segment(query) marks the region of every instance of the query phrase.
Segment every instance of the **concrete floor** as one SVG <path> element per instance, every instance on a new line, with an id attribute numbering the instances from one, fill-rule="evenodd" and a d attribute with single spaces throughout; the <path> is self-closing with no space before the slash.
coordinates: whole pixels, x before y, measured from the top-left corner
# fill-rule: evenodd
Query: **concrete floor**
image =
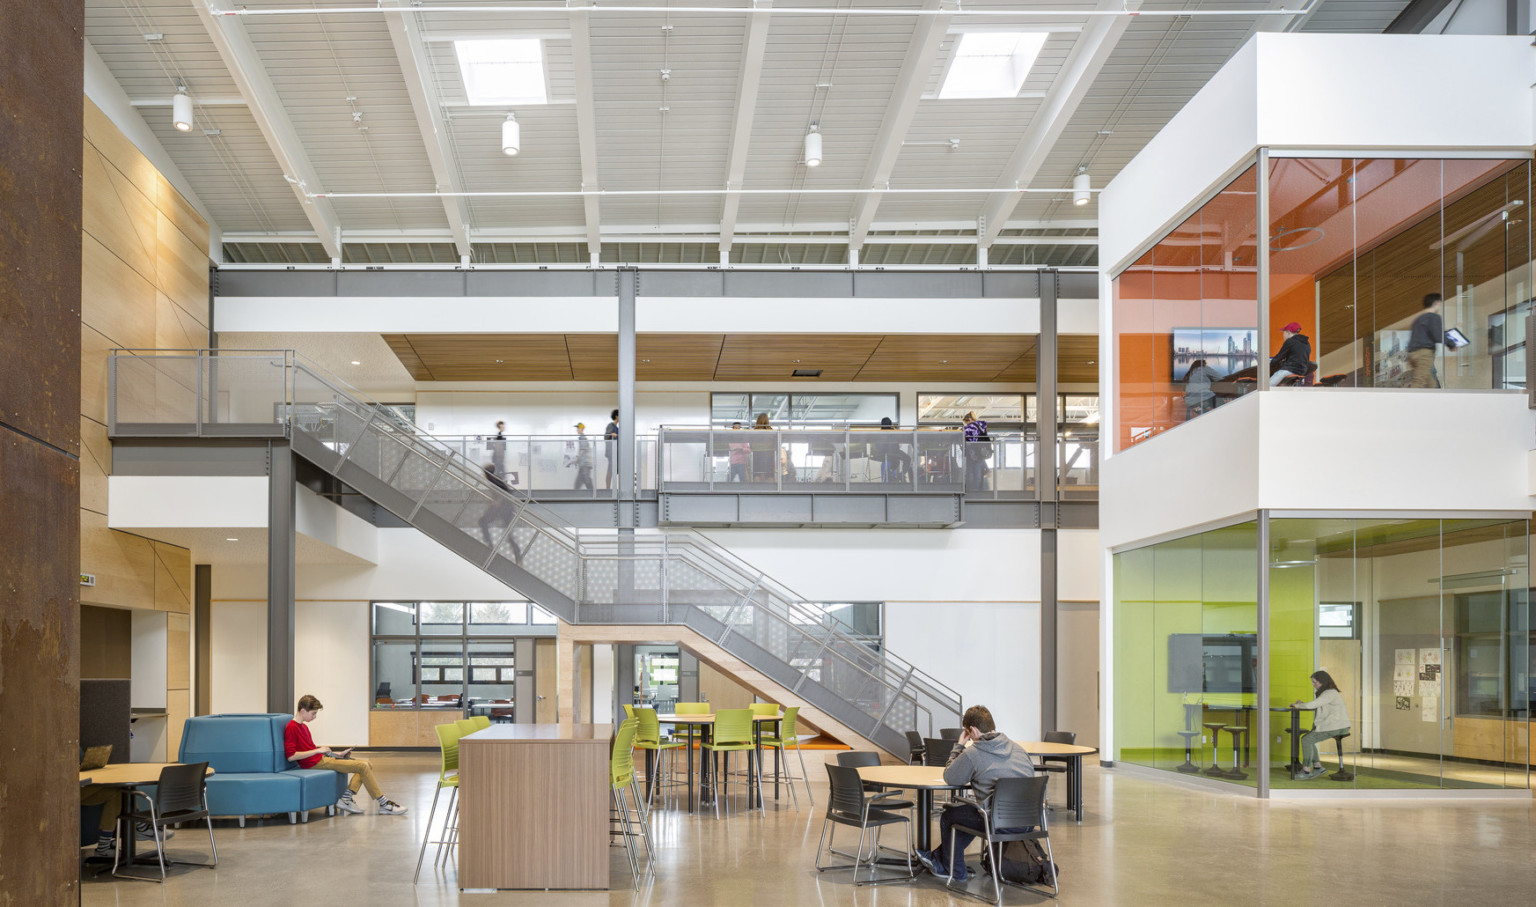
<path id="1" fill-rule="evenodd" d="M 1058 810 L 1052 829 L 1056 860 L 1062 867 L 1062 905 L 1287 905 L 1528 904 L 1536 885 L 1536 805 L 1529 801 L 1401 800 L 1323 804 L 1259 802 L 1091 768 L 1085 775 L 1087 813 L 1081 826 Z M 231 820 L 214 824 L 222 861 L 218 868 L 181 870 L 167 884 L 89 878 L 83 885 L 84 905 L 283 905 L 325 902 L 364 905 L 540 905 L 804 904 L 913 905 L 977 903 L 947 894 L 939 881 L 922 875 L 916 883 L 854 888 L 845 872 L 818 874 L 813 867 L 826 792 L 825 783 L 814 785 L 818 807 L 794 812 L 787 796 L 765 815 L 741 813 L 722 819 L 657 809 L 655 825 L 659 862 L 656 878 L 634 888 L 622 848 L 612 848 L 612 892 L 458 894 L 454 870 L 423 869 L 421 885 L 410 884 L 435 779 L 436 757 L 423 754 L 370 754 L 388 794 L 413 808 L 407 817 L 364 815 L 325 819 L 316 811 L 308 824 L 289 826 L 285 818 L 239 828 Z M 207 852 L 207 836 L 187 827 L 171 843 L 170 854 L 196 860 Z M 1006 905 L 1046 904 L 1048 897 L 1005 888 Z"/>

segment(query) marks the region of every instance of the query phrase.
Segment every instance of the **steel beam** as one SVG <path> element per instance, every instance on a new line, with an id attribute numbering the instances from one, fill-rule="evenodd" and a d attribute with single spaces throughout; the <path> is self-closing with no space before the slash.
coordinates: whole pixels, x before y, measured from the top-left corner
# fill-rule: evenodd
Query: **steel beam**
<path id="1" fill-rule="evenodd" d="M 273 713 L 290 713 L 294 707 L 297 698 L 295 675 L 296 589 L 296 490 L 294 456 L 287 442 L 273 442 L 269 447 L 269 486 L 267 596 L 267 709 Z"/>
<path id="2" fill-rule="evenodd" d="M 746 24 L 734 122 L 727 169 L 726 189 L 741 188 L 750 149 L 750 140 L 771 17 L 766 11 L 773 0 L 759 0 L 756 6 L 764 11 L 751 14 Z M 740 195 L 728 193 L 724 199 L 718 237 L 719 250 L 727 256 L 732 247 L 740 201 Z"/>
<path id="3" fill-rule="evenodd" d="M 328 256 L 333 259 L 341 258 L 340 224 L 329 201 L 309 197 L 308 193 L 322 191 L 322 186 L 279 97 L 239 17 L 218 14 L 232 8 L 227 0 L 191 0 L 208 35 L 268 144 Z"/>
<path id="4" fill-rule="evenodd" d="M 591 5 L 591 0 L 572 0 L 570 16 L 571 43 L 577 114 L 577 127 L 582 191 L 600 189 L 597 161 L 597 145 L 594 89 L 589 22 L 589 13 L 582 8 Z M 596 196 L 583 196 L 585 225 L 590 263 L 594 266 L 600 263 L 601 237 L 600 203 Z"/>
<path id="5" fill-rule="evenodd" d="M 438 98 L 427 77 L 429 69 L 417 14 L 414 9 L 409 13 L 385 16 L 396 55 L 407 88 L 436 186 L 441 191 L 459 192 L 462 188 L 456 176 L 447 141 L 447 124 Z M 471 255 L 466 199 L 458 197 L 443 197 L 442 202 L 453 241 L 460 256 Z M 395 6 L 409 7 L 405 0 L 395 0 Z"/>

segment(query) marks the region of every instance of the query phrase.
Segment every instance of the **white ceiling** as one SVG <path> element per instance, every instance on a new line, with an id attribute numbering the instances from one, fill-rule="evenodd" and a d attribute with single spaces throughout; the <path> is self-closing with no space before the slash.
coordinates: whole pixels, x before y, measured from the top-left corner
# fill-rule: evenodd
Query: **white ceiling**
<path id="1" fill-rule="evenodd" d="M 308 193 L 559 191 L 581 190 L 585 170 L 602 190 L 720 190 L 731 172 L 733 130 L 750 127 L 738 167 L 745 190 L 868 189 L 884 161 L 892 189 L 1010 188 L 1010 157 L 1033 134 L 1054 137 L 1028 187 L 1060 190 L 1085 165 L 1096 187 L 1104 185 L 1257 29 L 1380 32 L 1404 9 L 1407 0 L 1320 0 L 1304 23 L 1277 17 L 1134 17 L 1105 42 L 1111 49 L 1081 98 L 1052 120 L 1048 100 L 1071 89 L 1064 74 L 1073 53 L 1099 37 L 1107 20 L 1071 14 L 1103 7 L 1095 0 L 966 0 L 964 10 L 1063 10 L 1050 18 L 952 17 L 931 54 L 920 40 L 932 17 L 773 14 L 756 25 L 744 14 L 619 12 L 437 12 L 424 0 L 407 13 L 202 17 L 202 0 L 86 0 L 87 36 L 226 235 L 229 260 L 325 261 L 315 224 L 339 227 L 347 261 L 456 261 L 454 218 L 462 218 L 477 261 L 587 262 L 587 235 L 601 231 L 604 261 L 717 261 L 726 199 L 719 194 L 536 198 L 341 198 L 302 202 L 289 178 L 303 180 Z M 847 261 L 848 223 L 863 211 L 868 197 L 843 194 L 740 195 L 733 262 L 832 263 Z M 522 154 L 500 153 L 500 126 L 509 108 L 467 107 L 451 38 L 519 35 L 543 37 L 551 104 L 514 108 L 522 129 Z M 924 236 L 973 236 L 989 195 L 942 193 L 880 196 L 862 262 L 974 263 L 975 243 L 924 243 Z M 1018 99 L 932 100 L 957 29 L 1020 25 L 1053 30 Z M 1052 235 L 1091 235 L 1097 205 L 1077 208 L 1062 194 L 1024 194 L 1008 216 L 1009 240 L 990 249 L 991 263 L 1091 263 L 1092 246 L 1048 245 Z M 1302 0 L 1177 0 L 1143 3 L 1142 10 L 1259 10 L 1304 6 Z M 933 0 L 787 0 L 779 6 L 918 10 Z M 168 104 L 179 79 L 198 103 L 193 130 L 182 134 L 171 127 Z M 803 135 L 814 122 L 824 135 L 825 163 L 810 170 L 800 162 Z M 253 11 L 337 6 L 306 0 L 248 0 L 240 5 Z M 673 6 L 749 6 L 741 0 L 674 0 Z M 767 29 L 759 59 L 749 51 L 752 29 Z M 743 93 L 744 75 L 760 77 L 756 92 Z M 889 248 L 898 231 L 917 236 Z"/>

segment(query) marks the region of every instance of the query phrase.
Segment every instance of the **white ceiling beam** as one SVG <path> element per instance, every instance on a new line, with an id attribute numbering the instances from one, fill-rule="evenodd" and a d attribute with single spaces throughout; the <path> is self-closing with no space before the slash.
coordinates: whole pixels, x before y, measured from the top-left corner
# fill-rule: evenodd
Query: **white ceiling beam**
<path id="1" fill-rule="evenodd" d="M 589 22 L 589 14 L 582 7 L 591 5 L 591 0 L 572 0 L 570 15 L 571 44 L 577 112 L 577 125 L 582 191 L 600 189 L 597 162 L 595 103 Z M 583 196 L 584 214 L 589 257 L 593 265 L 599 261 L 601 244 L 600 200 L 595 196 Z"/>
<path id="2" fill-rule="evenodd" d="M 999 185 L 1026 188 L 1038 173 L 1132 19 L 1124 15 L 1092 18 L 1079 36 L 1038 110 L 1015 149 L 999 181 Z M 995 241 L 1021 197 L 1019 193 L 992 196 L 983 209 L 978 239 L 979 248 L 986 248 Z M 1099 0 L 1097 11 L 1138 8 L 1141 0 Z"/>
<path id="3" fill-rule="evenodd" d="M 726 189 L 741 188 L 749 155 L 751 135 L 771 19 L 765 8 L 771 6 L 771 0 L 759 0 L 756 6 L 760 11 L 750 16 L 745 27 L 742 58 L 738 86 L 735 117 L 727 167 Z M 740 202 L 740 194 L 728 193 L 724 199 L 719 230 L 719 250 L 728 254 L 732 245 Z"/>
<path id="4" fill-rule="evenodd" d="M 219 55 L 269 146 L 327 254 L 332 260 L 341 258 L 341 226 L 329 201 L 309 197 L 307 192 L 319 192 L 323 189 L 281 101 L 239 17 L 216 14 L 231 8 L 226 0 L 190 0 Z"/>
<path id="5" fill-rule="evenodd" d="M 416 13 L 385 16 L 396 55 L 407 88 L 436 186 L 441 191 L 459 192 L 462 188 L 456 178 L 447 137 L 447 123 L 437 102 L 437 94 L 428 78 L 429 68 Z M 469 256 L 472 252 L 468 224 L 469 218 L 467 201 L 460 197 L 443 197 L 442 203 L 455 246 L 460 256 Z M 395 0 L 395 6 L 406 7 L 404 0 Z"/>
<path id="6" fill-rule="evenodd" d="M 452 236 L 444 231 L 349 231 L 343 234 L 344 243 L 350 245 L 415 243 L 438 244 L 450 241 Z M 741 233 L 735 234 L 734 241 L 740 245 L 785 244 L 838 246 L 847 244 L 849 237 L 845 234 L 826 235 L 785 233 Z M 609 243 L 675 245 L 715 245 L 721 240 L 716 234 L 666 234 L 611 232 L 604 234 L 603 241 Z M 975 245 L 975 234 L 913 234 L 893 235 L 871 234 L 865 238 L 865 245 Z M 225 244 L 269 244 L 273 245 L 314 244 L 317 240 L 313 233 L 227 233 L 224 238 Z M 993 244 L 999 246 L 1091 246 L 1099 244 L 1096 236 L 1010 236 L 999 237 Z M 583 236 L 551 232 L 499 237 L 476 236 L 482 243 L 547 244 L 579 242 Z M 1198 241 L 1188 241 L 1187 245 L 1198 245 Z"/>
<path id="7" fill-rule="evenodd" d="M 920 19 L 915 29 L 894 88 L 872 153 L 866 165 L 861 186 L 873 189 L 887 186 L 934 63 L 952 20 L 950 15 L 930 15 Z M 882 198 L 883 193 L 872 193 L 861 198 L 850 219 L 850 247 L 856 250 L 862 247 Z M 939 10 L 941 0 L 924 0 L 924 10 Z"/>
<path id="8" fill-rule="evenodd" d="M 198 96 L 193 98 L 195 105 L 202 107 L 217 107 L 228 106 L 243 107 L 246 103 L 244 98 L 221 97 L 204 97 Z M 134 108 L 171 108 L 174 103 L 174 98 L 170 96 L 160 98 L 146 98 L 130 100 L 129 105 Z"/>

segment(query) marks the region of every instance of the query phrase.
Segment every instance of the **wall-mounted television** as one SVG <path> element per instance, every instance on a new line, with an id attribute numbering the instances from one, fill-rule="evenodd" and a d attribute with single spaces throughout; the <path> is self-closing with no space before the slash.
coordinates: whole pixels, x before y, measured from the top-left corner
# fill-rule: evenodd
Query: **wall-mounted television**
<path id="1" fill-rule="evenodd" d="M 1204 635 L 1200 634 L 1170 634 L 1168 644 L 1168 691 L 1172 693 L 1257 693 L 1257 634 Z"/>
<path id="2" fill-rule="evenodd" d="M 1257 328 L 1174 327 L 1171 334 L 1172 352 L 1172 381 L 1183 382 L 1193 362 L 1201 360 L 1220 377 L 1225 377 L 1244 369 L 1256 366 L 1259 358 Z"/>

